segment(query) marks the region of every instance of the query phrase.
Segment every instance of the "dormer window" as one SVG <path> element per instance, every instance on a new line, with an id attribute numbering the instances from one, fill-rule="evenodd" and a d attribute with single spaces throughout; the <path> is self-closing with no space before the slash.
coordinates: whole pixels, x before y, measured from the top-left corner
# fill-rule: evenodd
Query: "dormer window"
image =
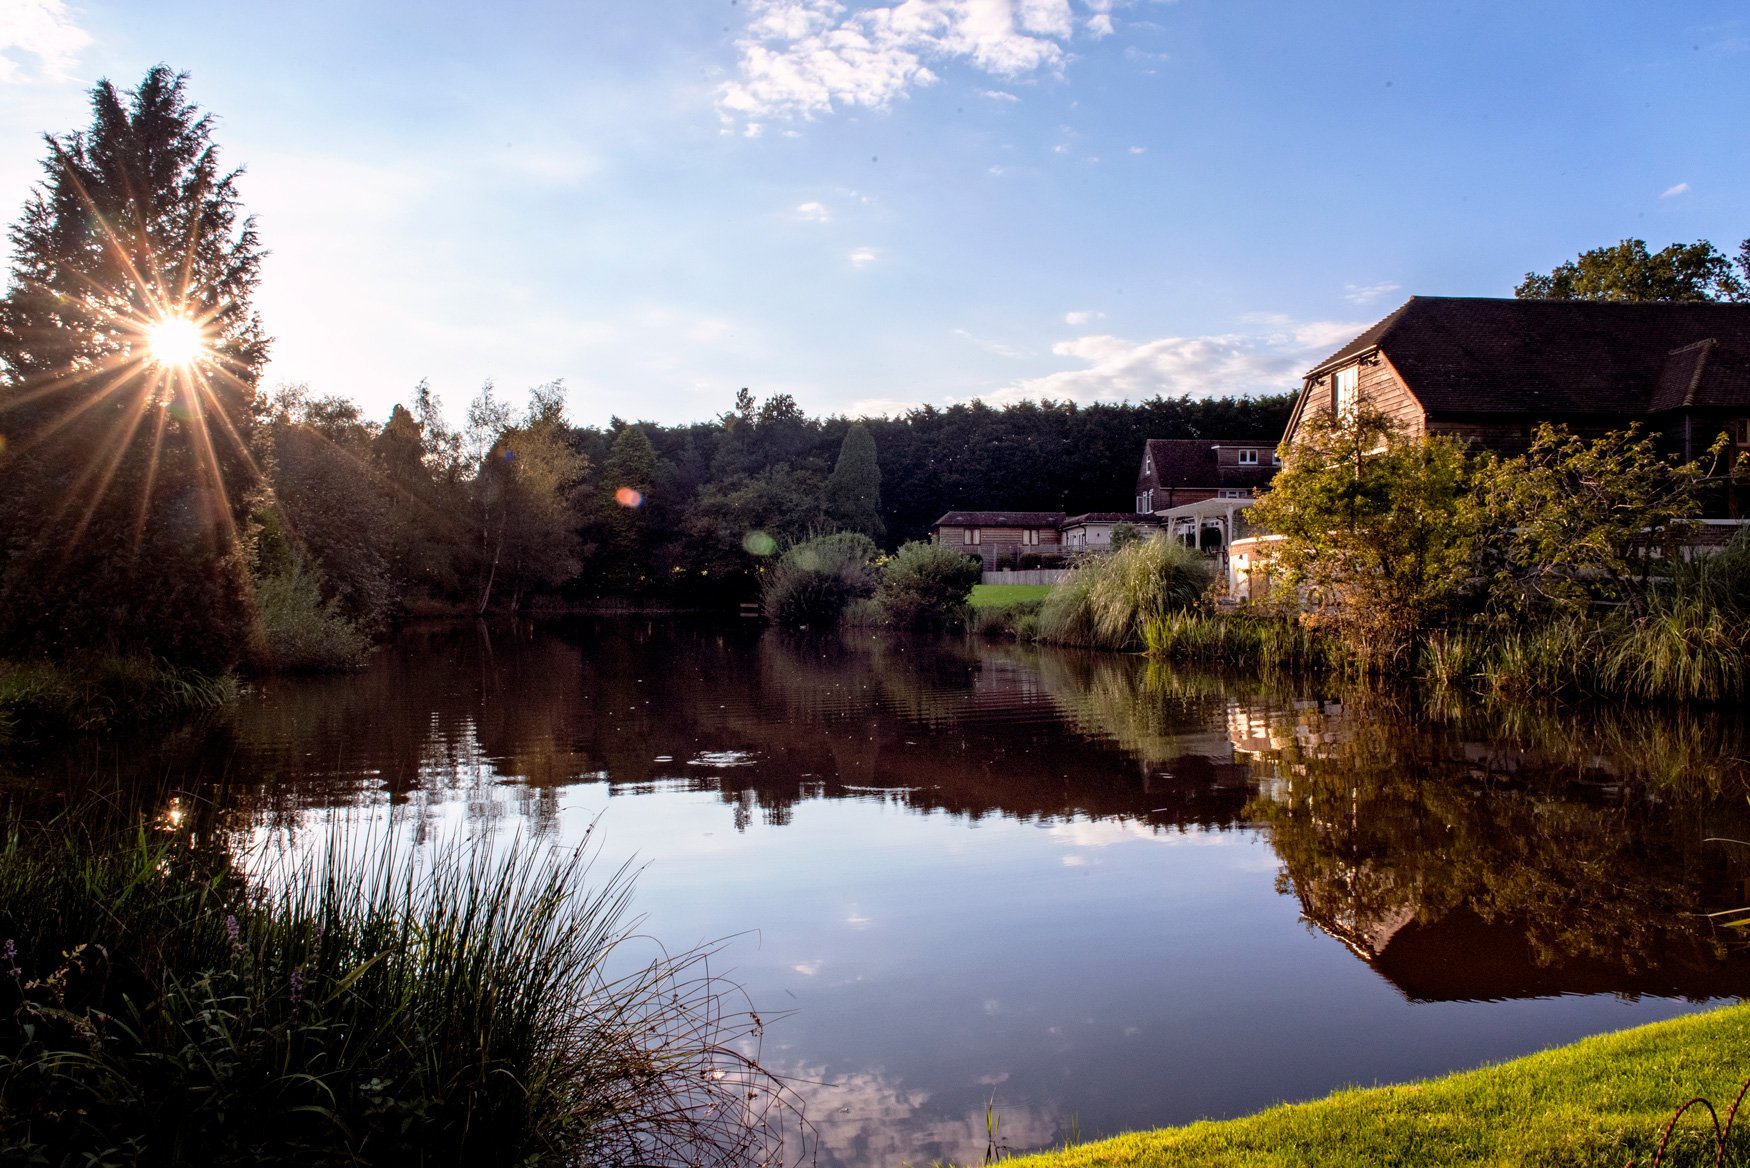
<path id="1" fill-rule="evenodd" d="M 1258 456 L 1259 452 L 1255 449 L 1240 449 L 1238 452 L 1238 464 L 1246 466 L 1257 466 L 1259 461 Z"/>

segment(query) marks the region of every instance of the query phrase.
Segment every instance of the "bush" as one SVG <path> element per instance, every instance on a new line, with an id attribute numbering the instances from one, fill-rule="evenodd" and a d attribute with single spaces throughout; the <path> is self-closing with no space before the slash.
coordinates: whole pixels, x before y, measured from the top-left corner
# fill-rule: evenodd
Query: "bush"
<path id="1" fill-rule="evenodd" d="M 842 532 L 812 537 L 787 549 L 764 575 L 761 584 L 762 609 L 770 621 L 791 628 L 836 628 L 851 601 L 874 594 L 875 574 L 872 564 L 879 552 L 872 539 L 860 533 Z"/>
<path id="2" fill-rule="evenodd" d="M 204 715 L 234 700 L 239 692 L 235 677 L 229 674 L 213 677 L 192 669 L 180 669 L 159 661 L 130 657 L 95 657 L 57 666 L 41 662 L 0 663 L 0 746 L 29 741 L 41 742 L 61 733 L 100 730 L 156 719 Z"/>
<path id="3" fill-rule="evenodd" d="M 972 589 L 982 579 L 982 566 L 979 561 L 937 544 L 915 541 L 903 545 L 883 567 L 876 593 L 876 602 L 889 622 L 908 627 L 947 627 L 964 623 L 966 605 Z"/>
<path id="4" fill-rule="evenodd" d="M 261 636 L 261 664 L 269 669 L 284 671 L 317 671 L 355 668 L 362 664 L 371 642 L 339 610 L 335 599 L 324 600 L 315 572 L 299 557 L 256 582 L 257 611 Z"/>
<path id="5" fill-rule="evenodd" d="M 1194 605 L 1209 586 L 1213 575 L 1208 562 L 1200 553 L 1160 536 L 1131 544 L 1107 556 L 1087 559 L 1049 594 L 1040 615 L 1042 639 L 1059 643 L 1116 649 L 1141 645 L 1145 626 Z"/>
<path id="6" fill-rule="evenodd" d="M 298 868 L 246 881 L 219 848 L 139 830 L 92 842 L 13 833 L 0 864 L 0 1143 L 31 1163 L 355 1164 L 736 1163 L 772 1148 L 767 1115 L 783 1116 L 785 1094 L 735 1044 L 758 1035 L 758 1019 L 726 1011 L 700 953 L 660 959 L 635 973 L 608 973 L 607 964 L 628 939 L 626 870 L 591 889 L 583 852 L 553 858 L 545 847 L 402 854 L 381 840 L 349 852 L 346 840 Z"/>

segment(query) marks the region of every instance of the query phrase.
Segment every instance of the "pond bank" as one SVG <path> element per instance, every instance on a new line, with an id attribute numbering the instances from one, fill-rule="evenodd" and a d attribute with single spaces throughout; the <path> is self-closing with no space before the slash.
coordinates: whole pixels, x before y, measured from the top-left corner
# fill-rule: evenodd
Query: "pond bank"
<path id="1" fill-rule="evenodd" d="M 1649 1163 L 1676 1108 L 1695 1095 L 1710 1099 L 1723 1121 L 1750 1069 L 1750 1005 L 1739 1005 L 1596 1037 L 1482 1069 L 1401 1085 L 1341 1091 L 1315 1102 L 1278 1106 L 1248 1117 L 1140 1132 L 1004 1162 L 1017 1168 L 1067 1168 L 1170 1164 L 1183 1168 L 1388 1164 L 1401 1165 L 1594 1164 Z M 1664 1164 L 1714 1163 L 1713 1134 L 1704 1109 L 1697 1107 L 1679 1123 Z M 1735 1132 L 1727 1148 L 1746 1146 L 1750 1132 Z"/>

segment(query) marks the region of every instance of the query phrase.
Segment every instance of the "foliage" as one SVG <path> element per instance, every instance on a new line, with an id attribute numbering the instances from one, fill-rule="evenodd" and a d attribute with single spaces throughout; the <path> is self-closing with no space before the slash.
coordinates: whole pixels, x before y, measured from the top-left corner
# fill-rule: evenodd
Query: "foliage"
<path id="1" fill-rule="evenodd" d="M 1136 524 L 1121 522 L 1113 526 L 1110 537 L 1111 550 L 1119 550 L 1134 543 L 1139 542 L 1145 538 L 1143 531 Z"/>
<path id="2" fill-rule="evenodd" d="M 256 478 L 248 448 L 253 396 L 268 345 L 251 305 L 263 253 L 252 220 L 242 215 L 234 173 L 221 171 L 208 117 L 185 99 L 185 78 L 157 65 L 126 95 L 102 81 L 93 89 L 90 129 L 50 139 L 44 174 L 11 234 L 15 255 L 10 286 L 0 305 L 0 421 L 7 435 L 0 471 L 0 650 L 140 654 L 220 670 L 241 658 L 248 628 L 247 555 L 238 536 Z M 159 365 L 147 351 L 150 328 L 168 316 L 198 324 L 204 348 L 191 369 Z"/>
<path id="3" fill-rule="evenodd" d="M 1328 669 L 1341 660 L 1340 650 L 1315 628 L 1297 619 L 1294 614 L 1250 608 L 1232 612 L 1190 611 L 1145 621 L 1140 632 L 1144 651 L 1153 658 L 1262 669 Z"/>
<path id="4" fill-rule="evenodd" d="M 575 574 L 579 567 L 575 520 L 588 461 L 569 446 L 563 414 L 563 386 L 556 382 L 533 390 L 523 422 L 500 428 L 474 479 L 473 492 L 480 520 L 481 572 L 477 611 L 484 613 L 491 603 L 495 586 L 507 586 L 510 611 L 517 611 L 525 594 L 532 588 L 557 586 Z"/>
<path id="5" fill-rule="evenodd" d="M 1040 615 L 1040 639 L 1056 643 L 1115 649 L 1141 645 L 1145 628 L 1152 622 L 1162 620 L 1197 603 L 1211 582 L 1212 568 L 1204 555 L 1164 536 L 1156 536 L 1105 555 L 1086 559 L 1048 594 Z"/>
<path id="6" fill-rule="evenodd" d="M 1746 240 L 1735 261 L 1704 239 L 1691 244 L 1674 243 L 1656 253 L 1649 253 L 1644 240 L 1629 238 L 1617 244 L 1589 250 L 1543 274 L 1527 273 L 1514 295 L 1523 299 L 1630 301 L 1750 301 L 1750 240 Z"/>
<path id="7" fill-rule="evenodd" d="M 260 664 L 269 669 L 287 672 L 349 669 L 362 664 L 371 643 L 340 610 L 336 600 L 323 598 L 318 578 L 303 556 L 293 553 L 256 579 L 257 612 L 262 636 Z"/>
<path id="8" fill-rule="evenodd" d="M 856 531 L 874 538 L 881 536 L 885 530 L 880 515 L 880 489 L 881 477 L 875 444 L 866 426 L 859 422 L 851 425 L 847 432 L 836 463 L 823 488 L 823 505 L 828 519 L 845 530 Z"/>
<path id="9" fill-rule="evenodd" d="M 339 840 L 306 863 L 245 882 L 220 848 L 144 832 L 63 842 L 52 832 L 15 832 L 0 859 L 0 932 L 7 940 L 0 980 L 0 1143 L 41 1162 L 278 1163 L 338 1164 L 731 1163 L 770 1147 L 765 1118 L 783 1094 L 734 1044 L 759 1032 L 757 1019 L 728 1012 L 697 951 L 617 974 L 627 959 L 629 882 L 625 869 L 591 887 L 586 853 L 513 846 L 508 856 L 451 846 L 423 859 L 379 841 Z"/>
<path id="10" fill-rule="evenodd" d="M 788 548 L 768 570 L 761 583 L 761 603 L 768 620 L 789 628 L 829 628 L 837 626 L 849 602 L 876 594 L 875 559 L 879 551 L 873 541 L 859 532 L 838 532 L 809 538 Z"/>
<path id="11" fill-rule="evenodd" d="M 1500 462 L 1485 463 L 1479 474 L 1490 537 L 1485 546 L 1491 606 L 1506 617 L 1582 614 L 1596 605 L 1622 606 L 1639 617 L 1648 613 L 1649 590 L 1661 572 L 1677 561 L 1692 519 L 1700 513 L 1698 491 L 1706 473 L 1700 463 L 1677 464 L 1659 455 L 1654 438 L 1635 427 L 1590 441 L 1546 422 L 1538 427 L 1527 454 Z"/>
<path id="12" fill-rule="evenodd" d="M 1467 587 L 1480 529 L 1472 482 L 1473 470 L 1460 441 L 1443 436 L 1404 436 L 1389 416 L 1366 404 L 1342 416 L 1323 412 L 1306 420 L 1269 492 L 1246 510 L 1251 523 L 1287 538 L 1273 550 L 1272 572 L 1287 585 L 1302 590 L 1311 623 L 1332 631 L 1362 669 L 1389 669 L 1403 665 L 1412 652 L 1418 631 L 1437 623 Z"/>
<path id="13" fill-rule="evenodd" d="M 937 544 L 914 540 L 901 546 L 882 567 L 875 595 L 876 604 L 890 623 L 911 628 L 941 628 L 961 623 L 970 594 L 982 577 L 983 568 L 978 560 Z"/>

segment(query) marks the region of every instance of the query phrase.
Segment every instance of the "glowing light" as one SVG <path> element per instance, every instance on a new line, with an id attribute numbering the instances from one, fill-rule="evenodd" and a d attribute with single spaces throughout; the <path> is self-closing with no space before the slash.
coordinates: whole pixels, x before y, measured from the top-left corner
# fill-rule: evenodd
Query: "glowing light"
<path id="1" fill-rule="evenodd" d="M 183 367 L 193 365 L 205 351 L 205 339 L 198 324 L 184 317 L 168 317 L 149 328 L 147 335 L 148 347 L 154 361 L 161 365 Z"/>
<path id="2" fill-rule="evenodd" d="M 742 540 L 743 548 L 750 554 L 758 556 L 769 556 L 777 550 L 776 540 L 770 535 L 762 531 L 755 530 L 747 533 Z"/>
<path id="3" fill-rule="evenodd" d="M 614 497 L 620 505 L 629 508 L 639 508 L 643 501 L 642 493 L 630 487 L 622 487 L 616 490 Z"/>

